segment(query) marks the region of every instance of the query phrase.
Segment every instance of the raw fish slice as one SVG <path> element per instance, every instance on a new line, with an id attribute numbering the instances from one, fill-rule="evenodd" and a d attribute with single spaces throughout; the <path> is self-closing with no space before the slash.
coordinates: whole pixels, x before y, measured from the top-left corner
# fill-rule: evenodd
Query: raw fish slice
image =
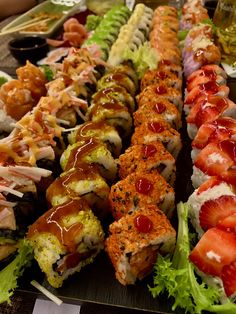
<path id="1" fill-rule="evenodd" d="M 223 77 L 225 79 L 227 79 L 227 75 L 225 71 L 219 65 L 213 64 L 208 64 L 210 65 L 205 65 L 203 66 L 198 70 L 189 75 L 187 79 L 187 84 L 191 83 L 191 81 L 198 77 L 202 77 L 200 76 L 207 77 L 213 79 L 214 79 L 219 75 Z"/>
<path id="2" fill-rule="evenodd" d="M 226 85 L 226 80 L 223 76 L 219 75 L 212 76 L 212 77 L 202 75 L 200 75 L 193 78 L 187 82 L 187 91 L 189 92 L 197 86 L 199 86 L 197 85 L 204 86 L 201 84 L 206 84 L 212 81 L 216 82 L 216 84 L 221 85 Z"/>

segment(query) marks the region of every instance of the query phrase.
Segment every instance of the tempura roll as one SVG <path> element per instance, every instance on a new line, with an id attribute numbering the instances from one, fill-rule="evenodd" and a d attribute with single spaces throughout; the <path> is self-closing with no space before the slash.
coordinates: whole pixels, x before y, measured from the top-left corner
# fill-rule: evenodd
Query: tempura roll
<path id="1" fill-rule="evenodd" d="M 94 122 L 99 122 L 104 121 L 108 124 L 116 128 L 119 133 L 121 137 L 125 137 L 129 136 L 132 130 L 132 118 L 130 113 L 126 106 L 121 102 L 117 102 L 115 103 L 109 102 L 111 103 L 99 104 L 94 104 L 89 108 L 88 113 L 88 117 Z"/>
<path id="2" fill-rule="evenodd" d="M 168 183 L 173 186 L 175 180 L 176 172 L 175 158 L 166 150 L 161 142 L 156 141 L 149 144 L 134 145 L 130 147 L 119 157 L 118 161 L 119 175 L 121 179 L 123 179 L 135 171 L 152 171 L 154 170 L 161 174 Z"/>
<path id="3" fill-rule="evenodd" d="M 109 228 L 110 234 L 105 243 L 105 248 L 115 269 L 115 275 L 118 281 L 123 285 L 134 284 L 137 279 L 141 280 L 151 272 L 156 261 L 158 254 L 164 255 L 173 251 L 175 245 L 176 233 L 174 229 L 162 211 L 161 211 L 154 205 L 146 205 L 144 206 L 140 206 L 136 211 L 129 215 L 124 216 L 118 221 L 111 224 Z"/>
<path id="4" fill-rule="evenodd" d="M 97 138 L 103 142 L 111 152 L 114 157 L 118 157 L 120 154 L 122 147 L 122 142 L 120 137 L 117 131 L 113 126 L 109 125 L 103 121 L 99 122 L 88 121 L 79 126 L 67 136 L 70 144 L 74 144 L 75 143 L 83 140 L 89 137 L 93 137 Z"/>
<path id="5" fill-rule="evenodd" d="M 132 65 L 127 62 L 125 62 L 123 63 L 113 67 L 109 68 L 107 72 L 110 73 L 122 73 L 127 75 L 132 80 L 136 87 L 137 90 L 139 85 L 137 73 L 135 71 L 132 66 Z"/>
<path id="6" fill-rule="evenodd" d="M 173 188 L 169 185 L 161 175 L 156 172 L 137 171 L 127 176 L 125 179 L 119 181 L 111 187 L 109 198 L 109 202 L 113 217 L 117 220 L 124 216 L 124 215 L 132 213 L 134 211 L 139 207 L 146 204 L 153 204 L 161 208 L 165 214 L 169 217 L 171 217 L 174 208 L 175 196 Z"/>
<path id="7" fill-rule="evenodd" d="M 173 128 L 177 130 L 181 127 L 182 123 L 181 119 L 181 115 L 180 113 L 174 104 L 167 100 L 161 97 L 157 97 L 155 100 L 145 103 L 134 112 L 133 116 L 134 122 L 134 126 L 137 126 L 141 124 L 146 121 L 150 122 L 158 119 L 162 119 L 169 123 Z"/>
<path id="8" fill-rule="evenodd" d="M 81 142 L 78 142 L 72 145 L 69 145 L 62 155 L 60 161 L 61 166 L 63 171 L 67 171 L 73 168 L 76 168 L 78 164 L 82 163 L 96 164 L 99 168 L 101 175 L 105 178 L 111 181 L 115 180 L 117 170 L 117 166 L 116 162 L 107 148 L 106 145 L 95 138 L 91 138 L 85 140 Z"/>
<path id="9" fill-rule="evenodd" d="M 105 217 L 107 212 L 108 205 L 107 200 L 109 193 L 110 189 L 104 178 L 99 174 L 99 170 L 96 165 L 81 163 L 77 164 L 76 168 L 63 173 L 51 184 L 47 190 L 46 194 L 47 200 L 52 206 L 56 206 L 62 204 L 67 201 L 71 199 L 77 199 L 81 197 L 86 200 L 93 211 L 98 218 L 101 219 Z"/>
<path id="10" fill-rule="evenodd" d="M 182 107 L 183 103 L 182 98 L 182 93 L 180 90 L 166 86 L 166 84 L 153 84 L 155 85 L 150 85 L 148 86 L 136 97 L 138 106 L 139 107 L 146 103 L 154 100 L 157 98 L 161 97 L 171 102 L 176 106 L 180 113 L 181 111 L 182 113 Z"/>
<path id="11" fill-rule="evenodd" d="M 62 286 L 64 280 L 70 275 L 81 270 L 81 268 L 93 261 L 96 256 L 104 246 L 104 234 L 100 222 L 94 215 L 92 211 L 88 206 L 85 200 L 80 199 L 70 201 L 61 205 L 54 207 L 49 210 L 32 224 L 29 229 L 27 238 L 28 238 L 34 250 L 34 256 L 38 263 L 41 269 L 46 275 L 48 282 L 55 288 Z"/>
<path id="12" fill-rule="evenodd" d="M 144 122 L 139 126 L 135 128 L 135 131 L 131 139 L 131 145 L 140 144 L 148 144 L 155 141 L 159 141 L 163 143 L 164 147 L 172 154 L 175 159 L 178 155 L 182 146 L 181 140 L 180 133 L 171 127 L 170 124 L 165 121 L 160 119 L 161 120 L 155 120 L 151 122 Z"/>

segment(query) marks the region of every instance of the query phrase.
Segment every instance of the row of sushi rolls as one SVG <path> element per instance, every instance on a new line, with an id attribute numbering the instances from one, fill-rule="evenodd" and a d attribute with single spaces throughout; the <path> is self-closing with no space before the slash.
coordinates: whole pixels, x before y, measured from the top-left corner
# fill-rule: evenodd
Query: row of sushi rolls
<path id="1" fill-rule="evenodd" d="M 187 132 L 192 141 L 192 150 L 191 154 L 193 166 L 192 183 L 195 190 L 188 200 L 191 222 L 199 237 L 197 244 L 191 251 L 189 259 L 201 273 L 213 278 L 227 297 L 234 297 L 236 290 L 236 198 L 235 192 L 236 178 L 236 104 L 228 98 L 230 89 L 226 84 L 227 75 L 220 66 L 221 54 L 214 41 L 212 24 L 201 23 L 209 17 L 200 0 L 189 0 L 184 4 L 180 18 L 176 8 L 169 6 L 159 6 L 154 10 L 141 3 L 131 11 L 124 5 L 113 6 L 99 21 L 95 28 L 83 37 L 84 41 L 80 48 L 70 48 L 62 61 L 51 61 L 41 67 L 28 63 L 16 70 L 17 78 L 6 83 L 0 88 L 0 126 L 3 133 L 0 143 L 0 260 L 4 262 L 17 252 L 20 239 L 26 238 L 32 247 L 34 256 L 51 286 L 58 289 L 66 278 L 94 260 L 100 251 L 105 249 L 115 270 L 115 276 L 122 285 L 130 285 L 150 274 L 156 261 L 158 254 L 165 255 L 174 251 L 176 240 L 176 232 L 170 221 L 175 209 L 176 160 L 182 147 L 180 131 L 183 116 L 187 123 Z M 157 55 L 159 60 L 154 67 L 146 69 L 140 78 L 131 61 L 125 58 L 125 49 L 135 52 L 148 42 L 150 50 Z M 189 30 L 181 47 L 178 36 L 179 29 Z M 113 219 L 107 231 L 103 224 L 111 214 Z M 184 73 L 186 84 L 183 95 L 182 77 Z M 50 81 L 46 75 L 49 70 L 52 75 Z"/>

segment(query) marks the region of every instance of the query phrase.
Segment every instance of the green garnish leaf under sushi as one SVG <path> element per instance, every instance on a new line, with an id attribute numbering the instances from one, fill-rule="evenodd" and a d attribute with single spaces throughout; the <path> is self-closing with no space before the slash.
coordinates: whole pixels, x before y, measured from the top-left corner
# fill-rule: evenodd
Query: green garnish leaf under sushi
<path id="1" fill-rule="evenodd" d="M 150 69 L 151 70 L 156 69 L 159 59 L 158 55 L 156 52 L 156 50 L 151 47 L 150 43 L 146 42 L 144 44 L 140 46 L 137 50 L 133 51 L 130 49 L 125 49 L 123 56 L 124 60 L 131 60 L 137 73 L 139 78 L 141 79 L 146 71 Z"/>
<path id="2" fill-rule="evenodd" d="M 5 77 L 0 77 L 0 86 L 1 86 L 8 81 Z"/>
<path id="3" fill-rule="evenodd" d="M 45 76 L 45 77 L 49 83 L 51 81 L 54 79 L 54 74 L 49 65 L 41 65 L 42 70 L 43 68 L 43 72 Z"/>
<path id="4" fill-rule="evenodd" d="M 10 303 L 10 298 L 17 287 L 17 280 L 22 274 L 25 268 L 29 266 L 30 265 L 33 258 L 33 250 L 28 241 L 24 239 L 19 242 L 19 247 L 18 252 L 14 260 L 3 269 L 0 272 L 0 303 L 6 302 Z"/>
<path id="5" fill-rule="evenodd" d="M 179 307 L 185 309 L 185 313 L 200 314 L 204 311 L 214 312 L 212 313 L 231 314 L 236 313 L 236 305 L 228 300 L 225 304 L 219 305 L 219 300 L 220 292 L 215 288 L 208 286 L 204 283 L 199 283 L 199 279 L 196 275 L 194 269 L 194 265 L 190 262 L 188 257 L 190 252 L 190 239 L 188 223 L 188 205 L 181 203 L 177 206 L 178 218 L 179 223 L 178 226 L 178 233 L 176 247 L 172 258 L 169 257 L 171 256 L 163 257 L 159 255 L 155 266 L 154 287 L 148 287 L 154 298 L 167 291 L 169 297 L 174 297 L 174 303 L 172 307 L 172 311 Z"/>

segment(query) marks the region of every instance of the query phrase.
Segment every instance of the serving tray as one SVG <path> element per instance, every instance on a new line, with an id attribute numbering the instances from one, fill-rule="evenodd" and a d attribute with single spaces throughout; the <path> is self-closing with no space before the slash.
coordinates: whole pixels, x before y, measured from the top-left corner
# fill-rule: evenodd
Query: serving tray
<path id="1" fill-rule="evenodd" d="M 36 6 L 30 10 L 23 14 L 18 17 L 10 23 L 5 26 L 1 31 L 5 32 L 13 27 L 17 27 L 24 23 L 29 21 L 32 19 L 32 15 L 34 16 L 39 14 L 44 13 L 51 15 L 55 14 L 59 14 L 60 18 L 54 20 L 49 22 L 47 31 L 19 31 L 14 34 L 25 36 L 26 35 L 32 36 L 30 35 L 38 35 L 44 37 L 51 37 L 56 31 L 64 22 L 68 17 L 73 15 L 77 13 L 82 9 L 83 1 L 71 7 L 63 5 L 58 5 L 54 4 L 49 0 L 47 0 Z"/>

